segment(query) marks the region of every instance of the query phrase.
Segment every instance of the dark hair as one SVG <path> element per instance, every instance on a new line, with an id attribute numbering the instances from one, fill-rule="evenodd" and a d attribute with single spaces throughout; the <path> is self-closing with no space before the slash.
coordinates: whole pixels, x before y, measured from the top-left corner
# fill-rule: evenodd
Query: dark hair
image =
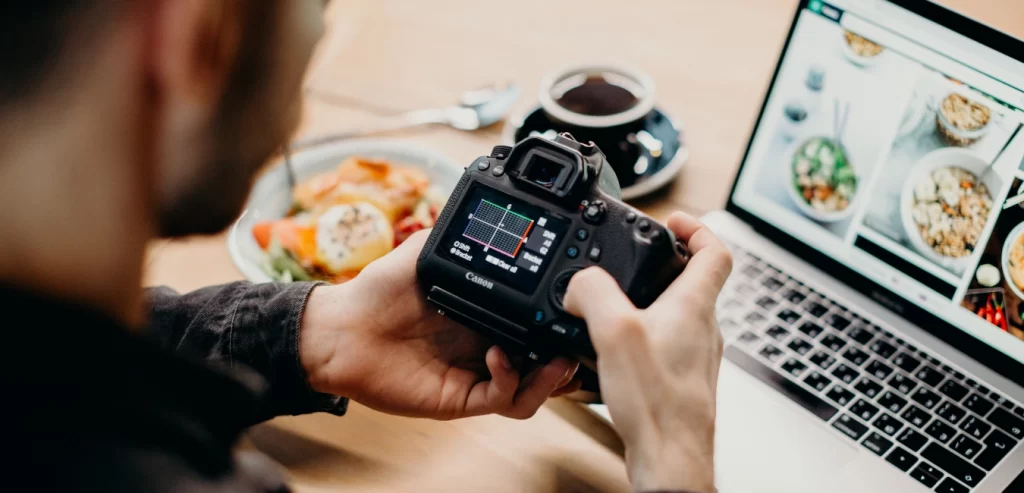
<path id="1" fill-rule="evenodd" d="M 0 106 L 34 95 L 43 83 L 67 57 L 72 56 L 79 37 L 94 28 L 100 12 L 109 12 L 113 6 L 128 3 L 123 0 L 13 0 L 0 3 Z"/>

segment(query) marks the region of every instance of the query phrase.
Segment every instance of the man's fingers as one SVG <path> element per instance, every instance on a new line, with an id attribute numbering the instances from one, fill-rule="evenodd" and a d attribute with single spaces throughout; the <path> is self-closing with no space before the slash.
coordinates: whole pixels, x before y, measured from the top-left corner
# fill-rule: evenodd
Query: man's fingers
<path id="1" fill-rule="evenodd" d="M 514 399 L 512 407 L 501 414 L 508 417 L 518 419 L 526 419 L 533 416 L 540 407 L 558 387 L 564 377 L 578 366 L 563 357 L 558 357 L 534 371 L 522 380 L 522 384 Z"/>
<path id="2" fill-rule="evenodd" d="M 677 211 L 671 214 L 667 221 L 667 227 L 674 233 L 678 240 L 684 243 L 692 255 L 707 247 L 712 246 L 724 246 L 718 238 L 698 219 L 685 213 Z"/>
<path id="3" fill-rule="evenodd" d="M 603 328 L 607 326 L 613 326 L 625 317 L 632 316 L 637 310 L 610 274 L 600 268 L 592 267 L 576 273 L 571 279 L 563 303 L 568 312 L 586 320 L 594 344 L 599 353 L 606 347 L 610 337 Z"/>
<path id="4" fill-rule="evenodd" d="M 583 384 L 582 380 L 576 379 L 572 379 L 570 383 L 560 388 L 555 390 L 551 395 L 552 398 L 560 397 L 566 395 L 571 394 L 580 390 Z"/>
<path id="5" fill-rule="evenodd" d="M 688 246 L 692 256 L 683 273 L 675 280 L 670 285 L 650 309 L 654 311 L 678 311 L 680 300 L 693 296 L 701 297 L 708 304 L 713 304 L 730 273 L 732 268 L 732 257 L 726 246 L 704 225 L 690 216 L 680 213 L 675 213 L 669 218 L 668 227 L 680 238 L 689 238 Z"/>
<path id="6" fill-rule="evenodd" d="M 485 355 L 485 362 L 491 376 L 490 380 L 476 383 L 471 389 L 467 399 L 464 414 L 468 416 L 472 416 L 505 411 L 511 407 L 514 401 L 519 384 L 519 378 L 518 374 L 503 351 L 497 346 L 492 346 Z"/>

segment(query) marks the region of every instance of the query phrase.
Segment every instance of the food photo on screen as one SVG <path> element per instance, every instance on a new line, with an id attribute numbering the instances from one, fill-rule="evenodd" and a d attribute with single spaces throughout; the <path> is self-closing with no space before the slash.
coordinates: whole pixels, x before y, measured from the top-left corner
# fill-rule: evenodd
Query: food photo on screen
<path id="1" fill-rule="evenodd" d="M 823 17 L 811 17 L 804 20 L 782 65 L 776 91 L 765 118 L 774 122 L 774 130 L 758 164 L 755 192 L 761 197 L 813 223 L 841 240 L 845 239 L 860 210 L 866 206 L 866 196 L 878 163 L 891 141 L 907 97 L 913 87 L 918 64 Z"/>
<path id="2" fill-rule="evenodd" d="M 961 305 L 1000 330 L 1007 332 L 1024 341 L 1024 180 L 1019 176 L 1024 176 L 1024 172 L 1019 172 L 1011 186 L 1009 196 L 1000 206 L 1001 212 L 963 299 Z"/>
<path id="3" fill-rule="evenodd" d="M 1018 167 L 1021 135 L 1021 115 L 997 100 L 936 71 L 923 69 L 901 120 L 901 127 L 883 166 L 885 173 L 873 188 L 861 233 L 865 238 L 898 257 L 916 265 L 926 275 L 952 286 L 959 285 L 976 264 L 976 249 L 984 243 L 989 224 L 999 213 L 998 202 Z"/>

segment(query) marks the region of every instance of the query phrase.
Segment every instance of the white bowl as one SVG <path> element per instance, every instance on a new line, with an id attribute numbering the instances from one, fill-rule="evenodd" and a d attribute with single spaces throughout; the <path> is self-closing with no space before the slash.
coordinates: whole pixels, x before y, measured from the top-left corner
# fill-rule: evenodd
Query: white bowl
<path id="1" fill-rule="evenodd" d="M 1010 274 L 1009 260 L 1010 250 L 1016 239 L 1022 234 L 1024 234 L 1024 222 L 1014 227 L 1007 236 L 1002 247 L 1001 264 L 1003 279 L 1005 279 L 1011 290 L 1019 299 L 1024 300 L 1024 293 L 1016 284 Z"/>
<path id="2" fill-rule="evenodd" d="M 419 167 L 426 171 L 431 180 L 431 194 L 445 198 L 451 194 L 462 175 L 464 168 L 444 155 L 399 141 L 366 139 L 345 141 L 308 149 L 292 156 L 292 164 L 299 182 L 321 173 L 335 169 L 344 159 L 356 156 L 381 159 L 403 165 Z M 285 166 L 280 162 L 262 176 L 255 184 L 242 214 L 229 231 L 227 244 L 232 260 L 247 279 L 254 282 L 269 282 L 273 280 L 262 268 L 267 255 L 259 246 L 251 233 L 253 226 L 260 221 L 282 218 L 286 215 L 292 203 Z"/>
<path id="3" fill-rule="evenodd" d="M 900 209 L 901 218 L 907 237 L 914 248 L 923 256 L 939 266 L 953 269 L 958 274 L 964 272 L 971 255 L 958 258 L 943 256 L 926 244 L 918 230 L 911 211 L 914 200 L 914 188 L 918 178 L 939 168 L 953 166 L 969 171 L 980 177 L 989 165 L 982 157 L 967 149 L 951 147 L 938 149 L 924 156 L 911 170 L 901 192 Z M 1002 180 L 994 170 L 989 170 L 983 181 L 993 199 L 993 209 L 986 220 L 992 220 L 997 205 L 995 197 L 1002 185 Z"/>
<path id="4" fill-rule="evenodd" d="M 888 49 L 883 45 L 883 51 L 872 57 L 863 56 L 856 53 L 847 42 L 846 37 L 846 30 L 842 30 L 840 33 L 840 41 L 842 46 L 842 50 L 847 59 L 855 65 L 866 68 L 878 63 L 879 60 L 885 56 Z"/>
<path id="5" fill-rule="evenodd" d="M 832 212 L 823 212 L 815 209 L 809 205 L 792 184 L 793 174 L 793 159 L 798 149 L 812 139 L 823 138 L 832 139 L 828 137 L 815 136 L 795 140 L 784 154 L 787 177 L 786 187 L 792 200 L 801 211 L 810 218 L 823 223 L 832 223 L 841 221 L 848 218 L 853 212 L 855 207 L 855 202 L 861 194 L 863 188 L 862 178 L 858 172 L 855 164 L 851 163 L 858 180 L 857 189 L 846 208 L 842 211 Z M 848 159 L 850 154 L 846 149 Z"/>

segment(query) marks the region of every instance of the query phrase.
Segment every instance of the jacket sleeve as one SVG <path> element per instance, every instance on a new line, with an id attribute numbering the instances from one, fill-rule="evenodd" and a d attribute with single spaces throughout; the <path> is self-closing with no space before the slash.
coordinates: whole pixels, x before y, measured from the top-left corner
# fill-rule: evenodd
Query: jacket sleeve
<path id="1" fill-rule="evenodd" d="M 343 415 L 346 411 L 348 399 L 316 392 L 309 387 L 306 374 L 299 360 L 299 326 L 307 299 L 318 283 L 256 284 L 240 281 L 180 294 L 166 287 L 157 287 L 146 289 L 150 310 L 150 328 L 161 345 L 169 350 L 186 354 L 239 371 L 255 371 L 264 379 L 265 391 L 260 408 L 254 411 L 257 422 L 283 415 L 294 415 L 321 412 Z"/>

